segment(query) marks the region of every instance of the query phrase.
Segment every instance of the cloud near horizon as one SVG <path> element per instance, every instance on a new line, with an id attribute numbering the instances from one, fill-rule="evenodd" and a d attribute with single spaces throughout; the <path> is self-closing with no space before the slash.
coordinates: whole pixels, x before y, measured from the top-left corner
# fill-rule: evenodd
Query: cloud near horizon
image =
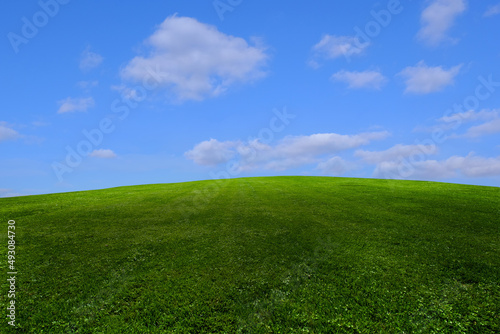
<path id="1" fill-rule="evenodd" d="M 438 180 L 459 177 L 475 178 L 500 176 L 500 157 L 489 158 L 480 156 L 476 156 L 472 151 L 465 157 L 455 155 L 443 160 L 428 159 L 431 155 L 437 155 L 439 152 L 437 145 L 406 145 L 398 144 L 386 150 L 382 151 L 371 151 L 357 150 L 354 155 L 362 159 L 363 163 L 375 165 L 372 177 L 390 179 L 409 179 Z"/>
<path id="2" fill-rule="evenodd" d="M 421 154 L 430 155 L 437 154 L 438 150 L 437 146 L 433 145 L 406 145 L 398 144 L 388 149 L 383 151 L 371 151 L 357 150 L 354 155 L 363 159 L 367 163 L 373 164 L 377 164 L 388 161 L 392 161 L 404 158 L 407 158 L 413 155 L 417 155 Z"/>
<path id="3" fill-rule="evenodd" d="M 341 176 L 348 172 L 360 168 L 357 164 L 346 160 L 338 156 L 335 156 L 325 161 L 323 161 L 318 164 L 316 169 L 321 171 L 325 175 Z"/>
<path id="4" fill-rule="evenodd" d="M 373 174 L 374 177 L 400 179 L 411 179 L 434 180 L 447 179 L 457 177 L 477 178 L 484 177 L 493 177 L 500 176 L 500 156 L 492 158 L 488 158 L 474 155 L 472 152 L 465 157 L 459 156 L 453 156 L 445 160 L 421 160 L 412 162 L 407 160 L 401 161 L 385 161 L 378 164 Z"/>
<path id="5" fill-rule="evenodd" d="M 16 192 L 11 189 L 4 188 L 0 188 L 0 198 L 15 197 L 19 196 L 23 196 L 24 194 L 17 192 Z"/>
<path id="6" fill-rule="evenodd" d="M 366 145 L 375 140 L 381 140 L 388 137 L 389 133 L 385 131 L 363 133 L 352 135 L 342 135 L 334 133 L 323 133 L 306 136 L 288 136 L 280 140 L 274 145 L 263 143 L 257 139 L 246 142 L 236 141 L 230 141 L 220 142 L 215 139 L 211 139 L 198 144 L 191 150 L 185 153 L 185 157 L 194 161 L 197 165 L 214 166 L 228 162 L 233 159 L 237 160 L 239 171 L 245 171 L 259 169 L 281 171 L 305 165 L 322 162 L 321 156 L 335 154 L 347 150 Z M 324 164 L 318 167 L 323 170 L 333 169 L 332 164 L 341 162 L 337 158 L 328 165 Z"/>
<path id="7" fill-rule="evenodd" d="M 250 46 L 245 39 L 225 34 L 221 32 L 214 26 L 202 23 L 193 18 L 174 15 L 168 17 L 159 25 L 157 29 L 144 43 L 151 49 L 146 56 L 137 56 L 128 62 L 121 72 L 122 78 L 141 83 L 150 78 L 152 71 L 157 71 L 157 78 L 158 84 L 169 92 L 174 94 L 179 100 L 201 100 L 219 95 L 235 84 L 250 83 L 267 75 L 264 69 L 269 57 L 264 47 L 260 45 Z"/>

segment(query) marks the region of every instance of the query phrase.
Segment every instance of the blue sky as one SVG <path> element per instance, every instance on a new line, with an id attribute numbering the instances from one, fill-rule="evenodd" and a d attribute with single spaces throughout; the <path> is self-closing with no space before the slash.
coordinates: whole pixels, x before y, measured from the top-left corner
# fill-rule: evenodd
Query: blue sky
<path id="1" fill-rule="evenodd" d="M 105 1 L 46 0 L 10 2 L 0 15 L 1 41 L 2 105 L 0 113 L 0 197 L 94 189 L 126 185 L 175 182 L 226 177 L 277 175 L 319 175 L 424 180 L 500 186 L 500 4 L 498 0 L 475 2 L 464 0 L 314 1 L 262 1 L 230 0 L 210 1 Z"/>

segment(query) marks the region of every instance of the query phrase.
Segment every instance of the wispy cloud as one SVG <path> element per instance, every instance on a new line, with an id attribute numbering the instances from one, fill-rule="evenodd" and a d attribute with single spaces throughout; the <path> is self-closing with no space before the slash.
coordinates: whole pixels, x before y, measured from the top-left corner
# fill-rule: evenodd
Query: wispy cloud
<path id="1" fill-rule="evenodd" d="M 322 162 L 319 158 L 324 155 L 331 155 L 346 150 L 366 145 L 375 140 L 385 139 L 390 133 L 384 131 L 363 133 L 352 135 L 344 135 L 332 133 L 323 133 L 306 136 L 289 136 L 282 139 L 274 145 L 263 143 L 257 140 L 247 142 L 235 141 L 220 142 L 214 139 L 197 144 L 193 149 L 185 153 L 186 157 L 198 164 L 211 166 L 227 162 L 233 159 L 237 161 L 240 170 L 264 169 L 271 170 L 284 170 L 304 165 Z M 322 165 L 324 169 L 328 165 Z"/>
<path id="2" fill-rule="evenodd" d="M 318 164 L 316 169 L 320 170 L 323 174 L 328 175 L 340 176 L 350 171 L 357 169 L 358 167 L 357 165 L 351 162 L 345 160 L 338 156 L 335 156 L 331 158 Z"/>
<path id="3" fill-rule="evenodd" d="M 499 118 L 482 124 L 470 127 L 467 131 L 465 135 L 465 137 L 477 138 L 478 137 L 487 135 L 491 134 L 500 133 L 500 118 Z"/>
<path id="4" fill-rule="evenodd" d="M 117 156 L 112 150 L 108 149 L 99 149 L 92 151 L 89 155 L 89 156 L 99 158 L 107 159 L 116 158 Z"/>
<path id="5" fill-rule="evenodd" d="M 433 0 L 428 7 L 424 9 L 421 15 L 421 22 L 422 26 L 417 35 L 418 39 L 431 46 L 436 46 L 442 43 L 442 42 L 450 40 L 448 33 L 449 30 L 453 25 L 457 17 L 466 10 L 466 0 Z"/>
<path id="6" fill-rule="evenodd" d="M 462 123 L 469 122 L 479 120 L 490 120 L 499 118 L 500 114 L 499 110 L 489 110 L 485 109 L 478 112 L 473 110 L 471 110 L 464 112 L 456 113 L 440 118 L 439 121 L 447 123 L 456 122 L 464 122 Z"/>
<path id="7" fill-rule="evenodd" d="M 459 156 L 453 156 L 445 160 L 421 160 L 411 163 L 407 161 L 386 161 L 378 164 L 374 172 L 374 177 L 388 178 L 386 177 L 397 178 L 401 178 L 422 179 L 426 180 L 430 179 L 435 180 L 457 177 L 479 178 L 482 177 L 493 177 L 500 176 L 500 156 L 491 158 L 477 156 L 471 153 L 465 157 Z"/>
<path id="8" fill-rule="evenodd" d="M 469 127 L 465 133 L 460 135 L 454 134 L 449 138 L 475 138 L 491 134 L 500 133 L 500 110 L 496 109 L 494 110 L 484 109 L 480 111 L 471 110 L 463 112 L 454 113 L 450 115 L 443 116 L 442 118 L 438 119 L 439 123 L 432 128 L 446 130 L 456 129 L 461 125 L 475 122 L 475 125 Z M 480 120 L 483 123 L 479 123 Z"/>
<path id="9" fill-rule="evenodd" d="M 6 122 L 0 122 L 0 142 L 6 141 L 8 140 L 12 140 L 16 139 L 20 137 L 20 134 L 9 126 Z"/>
<path id="10" fill-rule="evenodd" d="M 317 44 L 313 46 L 313 50 L 314 54 L 309 63 L 313 68 L 319 66 L 316 60 L 322 58 L 329 59 L 334 59 L 343 56 L 349 58 L 350 56 L 362 54 L 366 48 L 371 44 L 367 42 L 361 42 L 357 36 L 340 36 L 325 34 Z"/>
<path id="11" fill-rule="evenodd" d="M 95 103 L 93 98 L 92 97 L 84 98 L 74 98 L 68 97 L 68 98 L 58 101 L 58 103 L 60 106 L 57 112 L 60 113 L 77 112 L 75 111 L 83 112 L 88 111 L 86 110 L 92 107 L 93 107 Z"/>
<path id="12" fill-rule="evenodd" d="M 331 79 L 334 80 L 347 83 L 349 88 L 356 89 L 363 88 L 376 89 L 380 89 L 387 82 L 387 78 L 386 78 L 378 71 L 349 72 L 349 71 L 342 70 L 332 75 Z"/>
<path id="13" fill-rule="evenodd" d="M 484 12 L 483 16 L 485 17 L 489 17 L 494 16 L 500 14 L 500 2 L 499 4 L 491 6 Z"/>
<path id="14" fill-rule="evenodd" d="M 383 151 L 373 151 L 357 150 L 354 155 L 362 159 L 367 163 L 372 164 L 378 164 L 389 161 L 394 161 L 400 159 L 409 157 L 413 155 L 418 155 L 423 154 L 427 155 L 438 154 L 438 148 L 434 145 L 406 145 L 398 144 L 388 149 Z"/>
<path id="15" fill-rule="evenodd" d="M 79 66 L 82 71 L 88 71 L 99 66 L 102 62 L 104 58 L 100 55 L 94 52 L 90 51 L 90 47 L 88 46 L 82 53 L 80 57 L 80 62 Z"/>
<path id="16" fill-rule="evenodd" d="M 426 132 L 441 133 L 455 131 L 462 127 L 468 126 L 465 132 L 459 133 L 451 133 L 445 137 L 448 139 L 469 138 L 476 138 L 491 134 L 500 133 L 500 109 L 483 109 L 479 111 L 471 110 L 452 113 L 448 113 L 444 116 L 435 120 L 435 124 L 428 126 L 417 126 L 414 130 L 414 132 Z"/>
<path id="17" fill-rule="evenodd" d="M 180 100 L 202 100 L 208 97 L 217 96 L 224 92 L 231 86 L 238 83 L 247 83 L 264 77 L 266 74 L 263 68 L 266 64 L 268 57 L 263 46 L 250 46 L 243 38 L 231 36 L 218 31 L 216 27 L 201 23 L 192 18 L 173 15 L 167 18 L 145 42 L 151 49 L 147 56 L 138 56 L 132 59 L 121 72 L 122 78 L 142 82 L 151 76 L 150 71 L 159 69 L 162 86 L 175 95 Z"/>
<path id="18" fill-rule="evenodd" d="M 402 70 L 398 75 L 404 78 L 406 86 L 405 93 L 426 94 L 443 90 L 447 86 L 454 84 L 454 79 L 460 71 L 462 64 L 453 67 L 447 70 L 440 66 L 431 67 L 426 65 L 424 61 L 420 61 L 416 66 L 409 66 Z"/>

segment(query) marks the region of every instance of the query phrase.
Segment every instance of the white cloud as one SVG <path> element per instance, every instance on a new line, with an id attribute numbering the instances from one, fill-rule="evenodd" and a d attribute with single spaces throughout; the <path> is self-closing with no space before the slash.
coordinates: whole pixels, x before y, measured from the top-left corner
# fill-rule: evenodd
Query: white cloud
<path id="1" fill-rule="evenodd" d="M 490 110 L 484 109 L 478 112 L 471 110 L 464 112 L 451 114 L 450 116 L 444 116 L 438 120 L 446 123 L 455 122 L 469 122 L 479 120 L 487 120 L 496 119 L 500 117 L 499 110 Z"/>
<path id="2" fill-rule="evenodd" d="M 410 66 L 405 68 L 398 74 L 404 78 L 406 86 L 405 93 L 426 94 L 443 90 L 446 86 L 453 85 L 455 76 L 459 73 L 462 66 L 462 64 L 453 67 L 447 70 L 441 66 L 431 67 L 427 66 L 424 61 L 420 61 L 416 66 Z"/>
<path id="3" fill-rule="evenodd" d="M 387 137 L 389 133 L 382 131 L 384 132 L 375 132 L 363 133 L 355 135 L 342 135 L 334 133 L 323 133 L 306 136 L 292 136 L 286 137 L 280 141 L 276 147 L 277 151 L 284 155 L 290 155 L 299 156 L 311 154 L 316 155 L 327 153 L 332 153 L 365 145 L 369 143 L 373 140 L 379 140 Z"/>
<path id="4" fill-rule="evenodd" d="M 376 166 L 372 176 L 380 178 L 437 180 L 463 176 L 466 177 L 483 177 L 500 176 L 500 156 L 495 158 L 488 158 L 476 156 L 472 153 L 464 157 L 458 156 L 453 156 L 445 160 L 436 160 L 428 159 L 429 155 L 434 155 L 438 153 L 438 148 L 434 145 L 404 145 L 398 144 L 387 150 L 383 151 L 365 151 L 359 150 L 355 152 L 355 155 L 363 159 L 365 163 L 377 165 Z"/>
<path id="5" fill-rule="evenodd" d="M 495 5 L 491 6 L 485 11 L 486 12 L 482 15 L 485 17 L 488 17 L 500 14 L 500 4 Z"/>
<path id="6" fill-rule="evenodd" d="M 360 55 L 370 44 L 367 42 L 362 43 L 358 37 L 352 36 L 338 36 L 326 34 L 322 38 L 313 48 L 315 58 L 316 57 L 323 57 L 329 59 L 333 59 L 337 58 L 341 56 L 349 57 L 355 55 Z M 314 67 L 318 65 L 314 60 L 309 63 L 314 66 Z"/>
<path id="7" fill-rule="evenodd" d="M 478 112 L 471 110 L 465 112 L 455 113 L 448 116 L 444 116 L 438 120 L 446 124 L 450 124 L 450 126 L 446 126 L 443 128 L 455 128 L 462 124 L 477 121 L 483 121 L 483 123 L 472 126 L 462 135 L 454 135 L 453 137 L 457 138 L 461 137 L 476 138 L 485 135 L 497 133 L 500 133 L 500 110 L 492 110 L 484 109 Z M 451 126 L 452 122 L 454 126 Z"/>
<path id="8" fill-rule="evenodd" d="M 392 161 L 397 160 L 402 158 L 406 158 L 415 155 L 422 155 L 420 154 L 428 155 L 437 154 L 438 150 L 437 146 L 433 145 L 406 145 L 398 144 L 388 149 L 383 151 L 371 151 L 357 150 L 354 155 L 361 158 L 366 162 L 372 164 L 377 164 L 382 163 L 388 161 Z"/>
<path id="9" fill-rule="evenodd" d="M 441 162 L 434 160 L 428 160 L 411 163 L 405 160 L 398 161 L 384 161 L 377 165 L 372 175 L 377 178 L 400 179 L 411 179 L 432 180 L 436 180 L 450 178 L 456 176 L 455 168 L 449 164 L 451 162 Z"/>
<path id="10" fill-rule="evenodd" d="M 485 177 L 500 176 L 500 156 L 495 158 L 487 158 L 473 155 L 469 154 L 468 156 L 463 158 L 459 158 L 461 163 L 460 168 L 462 174 L 468 177 Z"/>
<path id="11" fill-rule="evenodd" d="M 173 15 L 167 18 L 145 42 L 152 48 L 147 56 L 138 56 L 132 59 L 121 72 L 122 78 L 141 82 L 152 78 L 152 71 L 158 71 L 154 77 L 162 87 L 172 90 L 180 100 L 198 100 L 219 95 L 234 84 L 251 82 L 267 75 L 262 68 L 266 64 L 268 57 L 263 46 L 251 46 L 242 38 L 231 36 L 218 31 L 216 27 L 201 23 L 192 18 Z"/>
<path id="12" fill-rule="evenodd" d="M 449 30 L 453 25 L 456 18 L 466 10 L 466 0 L 433 0 L 429 6 L 424 9 L 421 15 L 421 22 L 422 26 L 417 35 L 420 40 L 431 46 L 436 46 L 445 41 L 450 40 L 447 34 Z"/>
<path id="13" fill-rule="evenodd" d="M 391 178 L 431 179 L 436 180 L 463 176 L 471 178 L 482 177 L 491 177 L 500 176 L 500 156 L 495 158 L 487 158 L 475 155 L 471 153 L 465 157 L 457 156 L 453 156 L 445 160 L 438 161 L 436 160 L 425 160 L 412 162 L 408 161 L 388 161 L 378 165 L 374 173 L 374 177 Z"/>
<path id="14" fill-rule="evenodd" d="M 271 170 L 284 170 L 308 164 L 320 162 L 319 157 L 323 155 L 336 153 L 368 144 L 372 141 L 386 138 L 390 133 L 385 132 L 372 132 L 353 135 L 343 135 L 332 133 L 324 133 L 305 136 L 288 136 L 277 142 L 274 146 L 263 143 L 257 139 L 244 143 L 237 141 L 220 142 L 214 139 L 200 143 L 184 155 L 199 165 L 215 165 L 227 162 L 234 158 L 238 160 L 239 170 L 249 170 L 261 168 Z"/>
<path id="15" fill-rule="evenodd" d="M 478 137 L 490 134 L 499 133 L 500 133 L 500 118 L 487 122 L 476 126 L 474 126 L 470 127 L 467 131 L 465 135 L 465 137 Z"/>
<path id="16" fill-rule="evenodd" d="M 468 137 L 470 138 L 492 133 L 500 132 L 496 130 L 499 123 L 494 120 L 500 119 L 500 109 L 484 109 L 480 111 L 470 110 L 462 112 L 458 112 L 444 116 L 438 119 L 437 120 L 437 124 L 427 127 L 423 126 L 419 126 L 414 129 L 414 132 L 434 132 L 441 133 L 443 132 L 457 129 L 464 124 L 473 122 L 482 121 L 485 123 L 481 124 L 471 127 L 465 134 L 458 135 L 454 133 L 446 138 L 455 138 Z"/>
<path id="17" fill-rule="evenodd" d="M 20 134 L 16 131 L 9 127 L 6 122 L 0 122 L 0 142 L 10 140 L 16 139 L 20 137 Z"/>
<path id="18" fill-rule="evenodd" d="M 189 159 L 193 160 L 196 164 L 210 166 L 214 166 L 229 161 L 236 153 L 234 149 L 238 146 L 238 142 L 234 142 L 230 141 L 220 142 L 215 139 L 210 139 L 210 140 L 202 142 L 198 144 L 191 150 L 185 153 L 185 156 Z"/>
<path id="19" fill-rule="evenodd" d="M 344 174 L 349 171 L 353 170 L 357 168 L 354 164 L 343 159 L 340 157 L 336 156 L 331 158 L 326 161 L 320 162 L 317 167 L 323 174 L 339 176 Z"/>
<path id="20" fill-rule="evenodd" d="M 112 150 L 108 149 L 99 149 L 92 151 L 89 155 L 89 156 L 94 157 L 107 159 L 116 158 L 117 156 Z"/>
<path id="21" fill-rule="evenodd" d="M 80 58 L 80 62 L 79 66 L 82 71 L 87 71 L 97 67 L 101 64 L 103 60 L 102 56 L 94 52 L 90 51 L 90 47 L 87 47 L 82 53 Z"/>
<path id="22" fill-rule="evenodd" d="M 92 97 L 84 98 L 73 98 L 69 97 L 65 99 L 58 101 L 58 104 L 60 104 L 60 106 L 58 110 L 58 113 L 63 113 L 79 111 L 82 112 L 88 111 L 86 110 L 94 106 L 94 100 Z"/>
<path id="23" fill-rule="evenodd" d="M 380 89 L 388 80 L 378 71 L 351 72 L 343 70 L 332 75 L 332 79 L 335 80 L 347 83 L 349 88 L 355 89 L 362 88 Z"/>

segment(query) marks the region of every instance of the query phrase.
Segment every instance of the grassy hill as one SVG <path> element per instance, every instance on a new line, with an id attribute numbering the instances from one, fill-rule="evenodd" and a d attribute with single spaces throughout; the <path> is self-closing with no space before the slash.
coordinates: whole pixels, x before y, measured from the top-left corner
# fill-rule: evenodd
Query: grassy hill
<path id="1" fill-rule="evenodd" d="M 500 333 L 500 188 L 423 182 L 317 177 L 268 177 L 124 187 L 102 190 L 0 199 L 1 237 L 1 307 L 7 315 L 7 220 L 16 220 L 17 332 L 53 333 L 435 333 Z M 1 314 L 0 333 L 10 329 L 5 316 Z"/>

